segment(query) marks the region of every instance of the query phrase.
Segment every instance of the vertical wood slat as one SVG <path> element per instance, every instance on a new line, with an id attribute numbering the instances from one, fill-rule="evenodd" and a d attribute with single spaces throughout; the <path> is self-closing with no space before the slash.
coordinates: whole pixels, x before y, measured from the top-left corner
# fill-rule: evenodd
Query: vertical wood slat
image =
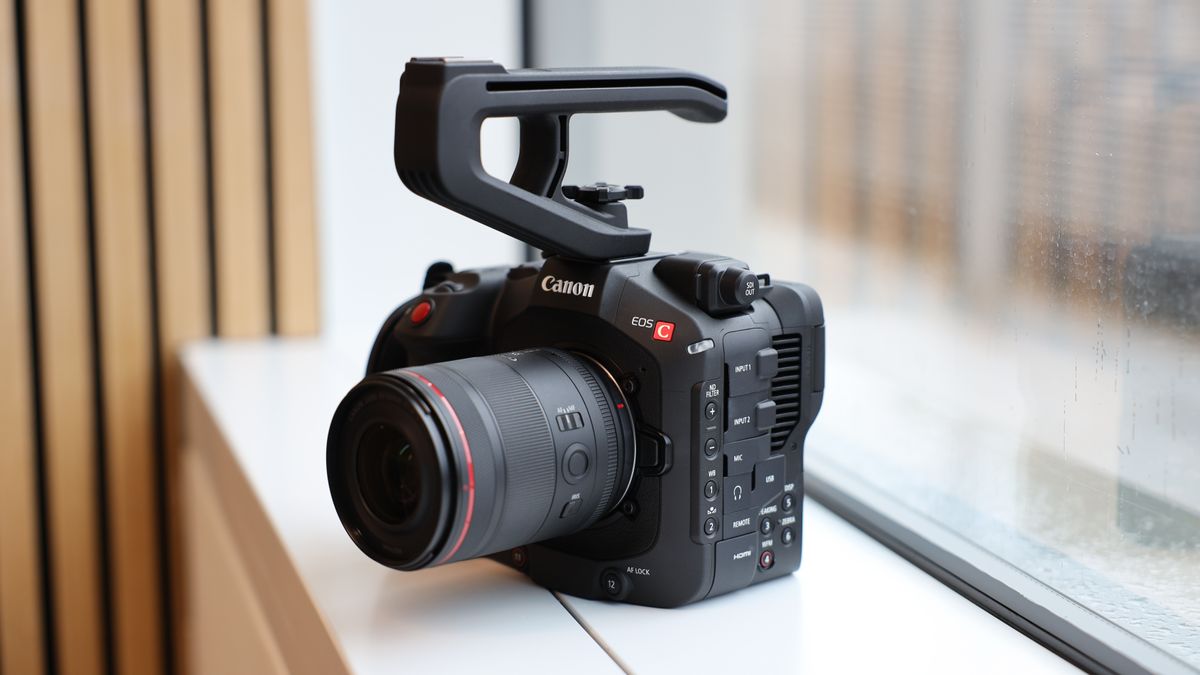
<path id="1" fill-rule="evenodd" d="M 86 211 L 84 192 L 79 46 L 76 7 L 72 0 L 40 0 L 26 3 L 27 69 L 32 201 L 35 259 L 41 365 L 43 449 L 46 456 L 49 531 L 56 639 L 60 647 L 56 658 L 64 675 L 100 673 L 104 665 L 99 537 L 97 523 L 95 405 L 90 384 L 95 365 L 91 340 L 91 318 Z"/>
<path id="2" fill-rule="evenodd" d="M 270 83 L 272 142 L 273 187 L 275 210 L 275 244 L 278 332 L 283 335 L 313 334 L 317 329 L 318 311 L 316 275 L 316 232 L 314 206 L 314 179 L 309 35 L 308 14 L 287 0 L 265 0 L 271 72 Z"/>
<path id="3" fill-rule="evenodd" d="M 44 673 L 41 594 L 42 574 L 38 543 L 40 524 L 36 506 L 36 481 L 34 420 L 27 276 L 24 202 L 20 144 L 20 109 L 14 8 L 10 2 L 0 3 L 0 428 L 4 435 L 4 447 L 0 454 L 0 673 Z"/>
<path id="4" fill-rule="evenodd" d="M 108 488 L 115 661 L 119 673 L 162 672 L 162 652 L 158 555 L 153 386 L 154 364 L 143 133 L 139 21 L 137 0 L 86 0 L 86 16 L 94 203 L 100 335 L 100 366 L 102 375 Z"/>
<path id="5" fill-rule="evenodd" d="M 268 288 L 269 281 L 266 201 L 264 192 L 266 169 L 263 104 L 263 88 L 261 64 L 261 19 L 259 3 L 246 0 L 208 0 L 209 46 L 212 105 L 214 206 L 216 234 L 217 302 L 219 331 L 222 336 L 243 337 L 266 334 L 269 330 L 271 312 Z"/>
<path id="6" fill-rule="evenodd" d="M 174 585 L 169 589 L 174 635 L 168 636 L 176 652 L 169 656 L 174 663 L 188 663 L 181 619 L 189 612 L 181 584 L 180 529 L 182 519 L 174 487 L 178 485 L 178 450 L 182 445 L 182 383 L 177 351 L 186 341 L 210 335 L 211 280 L 209 275 L 208 218 L 205 173 L 205 126 L 199 15 L 195 4 L 168 0 L 146 0 L 151 132 L 154 191 L 155 253 L 157 260 L 158 323 L 161 372 L 163 447 L 163 474 L 167 525 L 168 575 Z"/>

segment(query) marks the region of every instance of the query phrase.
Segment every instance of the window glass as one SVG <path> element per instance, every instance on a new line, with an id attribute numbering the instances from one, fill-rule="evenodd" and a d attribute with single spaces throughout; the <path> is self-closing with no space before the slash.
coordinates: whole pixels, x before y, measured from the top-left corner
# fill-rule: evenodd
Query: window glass
<path id="1" fill-rule="evenodd" d="M 696 68 L 730 85 L 731 114 L 722 130 L 680 131 L 680 121 L 655 118 L 650 134 L 641 120 L 580 121 L 577 146 L 597 155 L 571 171 L 580 181 L 647 182 L 647 203 L 630 205 L 631 224 L 654 228 L 659 248 L 718 247 L 780 277 L 809 282 L 826 302 L 828 364 L 825 406 L 809 438 L 807 461 L 812 472 L 851 473 L 864 483 L 1005 561 L 1042 584 L 1185 663 L 1200 667 L 1200 4 L 1168 0 L 1072 2 L 921 0 L 792 3 L 779 0 L 759 3 L 699 3 L 685 17 L 653 3 L 606 2 L 605 13 L 638 21 L 563 19 L 547 4 L 538 65 L 657 64 Z M 657 189 L 671 198 L 651 204 Z"/>

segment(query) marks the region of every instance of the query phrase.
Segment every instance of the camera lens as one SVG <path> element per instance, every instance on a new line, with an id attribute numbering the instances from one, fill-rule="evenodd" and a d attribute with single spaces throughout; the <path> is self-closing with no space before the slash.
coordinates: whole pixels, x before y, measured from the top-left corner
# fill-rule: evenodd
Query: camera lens
<path id="1" fill-rule="evenodd" d="M 416 561 L 430 559 L 446 525 L 452 492 L 447 438 L 432 408 L 421 398 L 420 391 L 398 378 L 371 377 L 359 384 L 337 410 L 329 440 L 328 467 L 335 504 L 351 536 L 362 545 L 389 559 Z"/>
<path id="2" fill-rule="evenodd" d="M 636 452 L 631 413 L 617 384 L 603 367 L 585 356 L 555 349 L 532 349 L 394 370 L 370 375 L 348 392 L 334 416 L 328 441 L 327 464 L 331 493 L 342 523 L 360 548 L 382 564 L 408 570 L 475 557 L 565 535 L 590 526 L 616 507 L 631 484 Z"/>

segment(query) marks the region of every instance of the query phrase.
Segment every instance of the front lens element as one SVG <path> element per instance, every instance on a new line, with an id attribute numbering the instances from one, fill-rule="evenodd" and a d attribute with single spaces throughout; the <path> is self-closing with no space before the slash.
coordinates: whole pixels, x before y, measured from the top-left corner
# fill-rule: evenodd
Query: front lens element
<path id="1" fill-rule="evenodd" d="M 398 428 L 386 422 L 379 422 L 369 426 L 362 436 L 357 453 L 357 472 L 365 506 L 383 522 L 396 527 L 406 527 L 417 519 L 428 504 L 422 502 L 422 495 L 429 492 L 422 484 L 437 485 L 428 464 L 420 461 L 412 444 Z"/>

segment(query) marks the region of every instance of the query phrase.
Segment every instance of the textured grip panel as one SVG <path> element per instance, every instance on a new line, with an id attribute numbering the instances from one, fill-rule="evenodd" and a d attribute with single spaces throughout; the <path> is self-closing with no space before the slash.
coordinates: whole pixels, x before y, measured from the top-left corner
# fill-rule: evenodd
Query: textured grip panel
<path id="1" fill-rule="evenodd" d="M 502 504 L 503 512 L 499 521 L 501 528 L 492 539 L 492 548 L 499 549 L 527 543 L 539 529 L 550 509 L 555 490 L 557 474 L 557 458 L 549 423 L 536 397 L 525 379 L 499 358 L 470 360 L 470 373 L 454 368 L 456 372 L 475 387 L 487 402 L 493 413 L 501 439 L 506 491 Z"/>

